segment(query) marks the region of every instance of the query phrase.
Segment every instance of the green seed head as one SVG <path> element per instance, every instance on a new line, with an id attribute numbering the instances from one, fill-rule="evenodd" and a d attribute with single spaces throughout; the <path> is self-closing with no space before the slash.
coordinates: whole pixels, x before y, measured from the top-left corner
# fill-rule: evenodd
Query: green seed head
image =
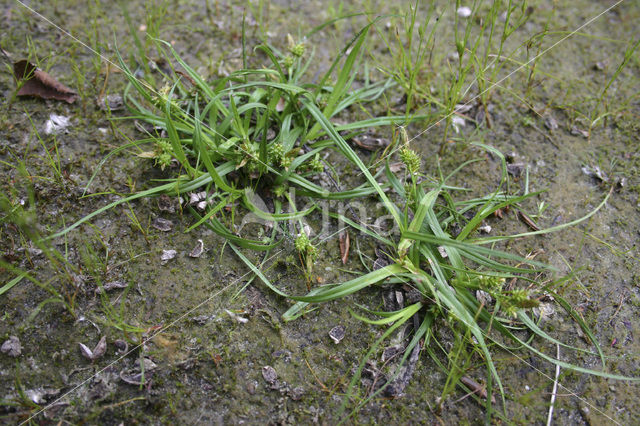
<path id="1" fill-rule="evenodd" d="M 316 154 L 314 159 L 310 161 L 309 165 L 311 170 L 316 173 L 320 173 L 324 171 L 324 166 L 321 160 L 320 159 L 319 154 Z"/>
<path id="2" fill-rule="evenodd" d="M 289 68 L 293 66 L 294 62 L 294 58 L 292 56 L 288 55 L 284 58 L 283 63 L 283 64 L 285 68 Z"/>
<path id="3" fill-rule="evenodd" d="M 163 170 L 170 164 L 172 157 L 169 153 L 162 153 L 156 157 L 156 165 L 160 166 L 161 170 Z"/>
<path id="4" fill-rule="evenodd" d="M 297 251 L 301 253 L 305 253 L 307 249 L 307 247 L 311 244 L 306 233 L 302 232 L 298 235 L 298 236 L 295 241 L 295 247 Z"/>
<path id="5" fill-rule="evenodd" d="M 284 196 L 287 190 L 287 187 L 284 185 L 278 185 L 280 186 L 276 186 L 273 191 L 276 196 L 280 198 L 280 197 Z"/>
<path id="6" fill-rule="evenodd" d="M 411 149 L 407 147 L 403 147 L 400 151 L 400 157 L 402 162 L 406 165 L 407 169 L 411 175 L 415 174 L 419 171 L 421 164 L 421 160 L 417 153 Z"/>
<path id="7" fill-rule="evenodd" d="M 292 158 L 288 157 L 285 156 L 281 158 L 281 165 L 286 169 L 288 169 L 292 162 Z"/>
<path id="8" fill-rule="evenodd" d="M 306 49 L 304 43 L 299 43 L 289 49 L 291 50 L 290 51 L 294 56 L 299 57 L 303 56 Z"/>
<path id="9" fill-rule="evenodd" d="M 295 57 L 299 57 L 303 56 L 306 49 L 306 47 L 304 43 L 303 42 L 299 43 L 295 43 L 294 39 L 293 38 L 290 34 L 287 35 L 288 45 L 288 49 Z"/>

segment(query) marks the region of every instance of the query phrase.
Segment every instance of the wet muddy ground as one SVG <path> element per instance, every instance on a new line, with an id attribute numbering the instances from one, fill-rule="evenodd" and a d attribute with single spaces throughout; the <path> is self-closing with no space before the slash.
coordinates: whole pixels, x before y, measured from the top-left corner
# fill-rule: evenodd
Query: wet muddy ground
<path id="1" fill-rule="evenodd" d="M 90 198 L 81 194 L 104 156 L 130 139 L 141 137 L 131 120 L 109 120 L 127 116 L 126 111 L 102 111 L 95 102 L 99 94 L 122 94 L 125 78 L 102 58 L 115 61 L 115 46 L 131 64 L 142 50 L 159 59 L 145 32 L 171 42 L 184 59 L 207 78 L 241 67 L 242 20 L 245 10 L 249 50 L 265 37 L 276 46 L 286 46 L 286 33 L 301 34 L 329 19 L 351 11 L 406 13 L 374 2 L 302 2 L 127 2 L 131 23 L 141 42 L 137 47 L 121 8 L 112 3 L 63 1 L 29 2 L 29 6 L 74 36 L 75 40 L 17 2 L 1 5 L 0 44 L 13 61 L 28 58 L 80 95 L 76 103 L 13 97 L 15 85 L 6 63 L 0 76 L 0 192 L 10 201 L 0 219 L 0 248 L 5 263 L 31 272 L 41 287 L 25 279 L 0 296 L 0 342 L 10 342 L 0 355 L 0 419 L 5 422 L 59 423 L 119 424 L 208 423 L 336 423 L 347 385 L 359 361 L 383 330 L 352 318 L 344 301 L 331 302 L 295 321 L 285 324 L 280 317 L 291 304 L 263 287 L 220 237 L 202 227 L 184 234 L 194 219 L 156 199 L 135 201 L 106 212 L 63 237 L 53 239 L 49 246 L 78 268 L 74 273 L 29 241 L 29 229 L 48 236 L 123 195 L 146 188 L 167 175 L 127 150 L 108 159 L 89 186 Z M 615 188 L 605 206 L 587 221 L 557 233 L 511 242 L 504 247 L 521 255 L 543 248 L 540 258 L 565 274 L 574 273 L 562 292 L 594 332 L 607 358 L 607 372 L 639 378 L 640 252 L 640 156 L 638 152 L 640 56 L 637 50 L 609 87 L 629 41 L 637 40 L 640 5 L 626 1 L 598 17 L 612 3 L 581 1 L 569 6 L 532 1 L 529 19 L 508 43 L 525 46 L 520 56 L 506 64 L 500 78 L 557 42 L 561 43 L 539 58 L 532 81 L 524 69 L 507 77 L 490 97 L 491 128 L 477 118 L 476 87 L 462 100 L 471 106 L 464 123 L 443 141 L 443 126 L 417 122 L 408 129 L 412 144 L 423 156 L 426 174 L 451 171 L 467 159 L 481 159 L 455 178 L 454 184 L 472 189 L 469 196 L 486 194 L 499 184 L 500 161 L 468 143 L 483 142 L 510 156 L 513 189 L 547 190 L 525 206 L 543 227 L 566 223 L 592 211 Z M 476 424 L 484 420 L 484 407 L 458 390 L 435 410 L 446 377 L 424 353 L 403 397 L 377 398 L 368 403 L 347 422 Z M 558 424 L 640 423 L 640 385 L 562 371 L 554 416 Z M 545 423 L 556 369 L 541 359 L 519 351 L 494 355 L 506 390 L 505 417 L 515 424 Z M 317 49 L 312 74 L 327 69 L 333 56 L 367 20 L 362 16 L 336 22 L 308 40 Z M 292 241 L 287 241 L 267 259 L 269 277 L 286 291 L 301 294 L 308 288 Z M 312 278 L 319 282 L 339 282 L 364 269 L 354 253 L 343 268 L 336 236 L 322 245 Z M 441 3 L 438 10 L 444 12 L 427 74 L 441 71 L 455 48 L 452 31 L 455 8 Z M 573 346 L 588 347 L 577 326 L 557 308 L 543 324 L 546 331 Z M 489 222 L 497 234 L 527 232 L 527 227 L 512 214 Z M 369 66 L 391 63 L 375 34 L 371 35 Z M 56 135 L 44 134 L 51 113 L 70 118 L 70 126 Z M 348 300 L 376 308 L 381 305 L 381 291 L 373 289 Z M 562 359 L 590 368 L 600 368 L 597 356 L 561 354 Z M 373 242 L 362 236 L 352 236 L 365 258 L 375 258 Z M 106 336 L 106 352 L 92 361 L 83 355 L 78 343 L 86 345 L 95 356 L 101 336 Z M 380 22 L 380 31 L 390 32 L 401 22 L 391 15 Z M 328 332 L 337 325 L 345 326 L 345 338 L 334 344 Z M 424 82 L 434 94 L 443 88 L 435 74 Z M 0 269 L 2 285 L 17 276 L 7 267 Z M 206 251 L 198 258 L 188 255 L 201 239 Z M 136 350 L 128 351 L 161 327 L 165 330 Z M 164 231 L 155 226 L 157 217 L 171 221 L 171 229 Z M 120 282 L 127 286 L 100 293 L 98 287 Z M 547 26 L 549 32 L 540 47 L 532 41 Z M 176 258 L 162 261 L 163 250 L 176 250 Z M 595 16 L 595 20 L 570 38 L 563 38 Z M 480 363 L 473 376 L 482 382 L 485 373 Z M 53 288 L 67 305 L 51 301 Z M 401 90 L 391 89 L 389 99 L 401 99 Z M 262 254 L 246 252 L 256 263 L 263 260 Z M 609 111 L 590 131 L 588 123 Z M 259 63 L 265 59 L 250 53 L 250 62 Z M 372 382 L 362 381 L 362 393 Z"/>

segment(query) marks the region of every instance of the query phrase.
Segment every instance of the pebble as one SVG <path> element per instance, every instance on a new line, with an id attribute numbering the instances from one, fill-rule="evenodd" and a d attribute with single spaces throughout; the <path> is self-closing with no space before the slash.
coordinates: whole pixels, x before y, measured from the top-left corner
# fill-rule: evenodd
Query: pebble
<path id="1" fill-rule="evenodd" d="M 1 352 L 6 354 L 12 357 L 18 357 L 21 353 L 22 348 L 18 336 L 10 336 L 8 340 L 3 343 L 0 349 Z"/>
<path id="2" fill-rule="evenodd" d="M 262 369 L 262 375 L 264 379 L 267 383 L 271 385 L 275 383 L 278 377 L 276 372 L 274 368 L 270 366 L 264 366 Z"/>
<path id="3" fill-rule="evenodd" d="M 329 335 L 335 344 L 338 344 L 345 336 L 345 328 L 343 325 L 339 325 L 334 327 L 329 331 Z"/>
<path id="4" fill-rule="evenodd" d="M 173 222 L 169 220 L 162 218 L 158 217 L 151 223 L 154 228 L 159 230 L 165 232 L 171 231 L 173 227 Z"/>

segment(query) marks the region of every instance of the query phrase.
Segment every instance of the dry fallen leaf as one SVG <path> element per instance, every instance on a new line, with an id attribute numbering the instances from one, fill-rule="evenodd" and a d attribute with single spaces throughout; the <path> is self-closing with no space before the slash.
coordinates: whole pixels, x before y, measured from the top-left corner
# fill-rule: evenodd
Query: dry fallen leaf
<path id="1" fill-rule="evenodd" d="M 77 99 L 78 95 L 73 90 L 59 82 L 46 72 L 41 70 L 26 60 L 22 60 L 14 63 L 14 77 L 17 83 L 23 80 L 23 84 L 18 91 L 17 96 L 33 96 L 45 99 L 52 99 L 65 101 L 71 104 Z"/>
<path id="2" fill-rule="evenodd" d="M 346 264 L 348 259 L 350 246 L 350 239 L 348 231 L 345 230 L 340 233 L 339 239 L 339 243 L 342 263 Z"/>

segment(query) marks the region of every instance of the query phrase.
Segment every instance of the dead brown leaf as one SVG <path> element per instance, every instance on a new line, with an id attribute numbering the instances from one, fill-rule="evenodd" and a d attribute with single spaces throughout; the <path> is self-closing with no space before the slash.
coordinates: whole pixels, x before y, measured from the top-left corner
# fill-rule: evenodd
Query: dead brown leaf
<path id="1" fill-rule="evenodd" d="M 534 221 L 527 215 L 523 212 L 518 210 L 517 214 L 518 218 L 531 229 L 534 231 L 539 231 L 540 229 Z"/>
<path id="2" fill-rule="evenodd" d="M 339 239 L 339 243 L 342 263 L 346 264 L 348 259 L 350 246 L 350 239 L 349 234 L 347 230 L 345 230 L 340 233 Z"/>
<path id="3" fill-rule="evenodd" d="M 64 101 L 70 103 L 74 103 L 78 96 L 74 91 L 61 83 L 44 71 L 41 70 L 26 60 L 22 60 L 14 63 L 14 76 L 17 83 L 23 80 L 23 84 L 18 91 L 17 96 L 32 96 L 44 99 L 52 99 Z"/>

